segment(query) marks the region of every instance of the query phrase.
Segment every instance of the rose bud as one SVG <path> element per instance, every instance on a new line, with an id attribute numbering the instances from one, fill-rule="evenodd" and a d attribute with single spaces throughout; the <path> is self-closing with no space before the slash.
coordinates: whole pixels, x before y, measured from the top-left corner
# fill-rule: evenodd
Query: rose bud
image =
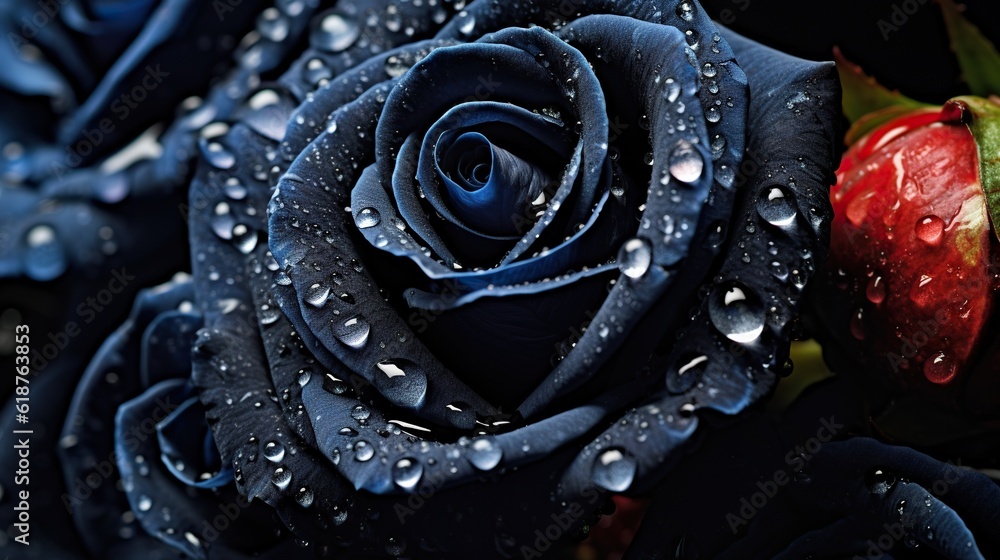
<path id="1" fill-rule="evenodd" d="M 858 109 L 848 105 L 854 86 L 867 91 L 870 99 L 880 96 L 884 108 L 856 117 L 831 195 L 834 212 L 827 283 L 819 293 L 818 312 L 828 332 L 817 335 L 824 339 L 827 358 L 836 371 L 856 370 L 855 363 L 863 363 L 865 375 L 877 373 L 895 388 L 949 402 L 953 409 L 980 415 L 995 415 L 1000 409 L 1000 350 L 996 304 L 999 279 L 996 224 L 1000 218 L 1000 100 L 996 97 L 955 97 L 942 106 L 930 107 L 888 92 L 860 74 L 860 70 L 840 60 L 847 112 Z"/>

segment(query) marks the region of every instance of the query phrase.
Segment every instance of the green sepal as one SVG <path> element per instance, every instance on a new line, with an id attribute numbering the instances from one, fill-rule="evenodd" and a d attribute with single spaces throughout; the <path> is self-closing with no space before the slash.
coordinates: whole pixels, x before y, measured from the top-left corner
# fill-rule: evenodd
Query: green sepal
<path id="1" fill-rule="evenodd" d="M 994 44 L 981 33 L 979 29 L 965 18 L 953 0 L 938 0 L 950 39 L 951 48 L 958 60 L 964 79 L 973 95 L 984 97 L 994 94 L 1000 94 L 1000 56 Z"/>
<path id="2" fill-rule="evenodd" d="M 994 97 L 987 99 L 971 96 L 961 96 L 952 100 L 962 102 L 968 106 L 971 113 L 970 129 L 975 139 L 978 151 L 981 183 L 985 193 L 986 202 L 994 236 L 1000 241 L 1000 98 Z"/>
<path id="3" fill-rule="evenodd" d="M 917 101 L 907 97 L 896 90 L 890 90 L 880 84 L 873 78 L 865 74 L 859 66 L 850 62 L 835 47 L 834 56 L 843 91 L 842 102 L 844 114 L 852 124 L 857 122 L 865 116 L 875 112 L 891 108 L 899 108 L 900 112 L 896 116 L 910 110 L 931 107 L 931 105 Z"/>

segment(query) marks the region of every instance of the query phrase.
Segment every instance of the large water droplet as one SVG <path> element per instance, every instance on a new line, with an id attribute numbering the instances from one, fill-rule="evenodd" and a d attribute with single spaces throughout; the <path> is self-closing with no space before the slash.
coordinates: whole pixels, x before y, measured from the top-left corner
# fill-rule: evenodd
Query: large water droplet
<path id="1" fill-rule="evenodd" d="M 864 312 L 863 308 L 858 308 L 852 315 L 850 320 L 849 329 L 853 337 L 858 340 L 864 340 L 865 336 L 864 323 Z"/>
<path id="2" fill-rule="evenodd" d="M 290 483 L 292 478 L 292 473 L 284 467 L 279 467 L 275 469 L 271 479 L 272 484 L 280 490 L 286 489 Z"/>
<path id="3" fill-rule="evenodd" d="M 274 441 L 266 443 L 263 449 L 263 453 L 266 459 L 270 460 L 272 462 L 278 463 L 282 461 L 285 455 L 285 448 L 280 442 Z"/>
<path id="4" fill-rule="evenodd" d="M 380 223 L 380 214 L 375 208 L 364 208 L 359 213 L 355 219 L 355 222 L 358 228 L 363 229 L 374 227 Z"/>
<path id="5" fill-rule="evenodd" d="M 943 350 L 935 353 L 924 362 L 924 374 L 927 379 L 933 383 L 938 384 L 946 384 L 953 380 L 957 372 L 957 366 Z"/>
<path id="6" fill-rule="evenodd" d="M 491 438 L 477 438 L 470 443 L 469 448 L 468 459 L 471 464 L 478 469 L 484 471 L 489 471 L 498 465 L 502 458 L 502 449 L 494 443 Z"/>
<path id="7" fill-rule="evenodd" d="M 667 378 L 668 389 L 674 393 L 680 393 L 689 390 L 696 383 L 700 380 L 704 373 L 708 364 L 708 357 L 704 355 L 699 355 L 683 358 Z"/>
<path id="8" fill-rule="evenodd" d="M 392 478 L 396 485 L 405 490 L 409 490 L 415 488 L 421 479 L 423 472 L 423 465 L 415 459 L 407 458 L 403 458 L 396 462 L 392 469 Z"/>
<path id="9" fill-rule="evenodd" d="M 376 366 L 376 371 L 374 377 L 374 383 L 379 392 L 391 402 L 398 406 L 413 408 L 419 407 L 423 403 L 427 390 L 427 378 L 422 368 L 416 364 L 404 359 L 393 359 L 379 362 Z"/>
<path id="10" fill-rule="evenodd" d="M 406 542 L 404 539 L 395 537 L 390 537 L 386 543 L 385 549 L 387 554 L 393 557 L 397 557 L 403 554 L 406 549 Z"/>
<path id="11" fill-rule="evenodd" d="M 935 215 L 927 215 L 917 221 L 915 228 L 915 232 L 917 237 L 926 244 L 934 246 L 939 245 L 943 237 L 945 224 L 943 219 Z"/>
<path id="12" fill-rule="evenodd" d="M 592 480 L 600 487 L 613 492 L 623 492 L 631 486 L 637 470 L 637 464 L 635 460 L 627 455 L 621 450 L 613 448 L 602 452 L 595 460 L 592 473 Z"/>
<path id="13" fill-rule="evenodd" d="M 704 169 L 704 162 L 701 155 L 692 144 L 682 139 L 669 155 L 668 166 L 671 175 L 677 180 L 683 183 L 694 183 L 702 176 Z"/>
<path id="14" fill-rule="evenodd" d="M 764 189 L 758 201 L 757 208 L 758 214 L 767 222 L 775 226 L 784 227 L 792 224 L 796 218 L 797 212 L 796 206 L 791 194 L 784 187 L 778 186 L 774 186 Z"/>
<path id="15" fill-rule="evenodd" d="M 736 342 L 749 343 L 757 339 L 763 332 L 765 321 L 765 310 L 759 299 L 754 292 L 742 284 L 730 281 L 716 286 L 711 295 L 709 302 L 709 313 L 710 319 L 715 327 L 728 338 Z"/>
<path id="16" fill-rule="evenodd" d="M 617 261 L 620 271 L 630 278 L 637 279 L 646 274 L 652 264 L 653 256 L 653 251 L 651 243 L 647 240 L 643 238 L 633 238 L 624 243 L 618 253 Z"/>
<path id="17" fill-rule="evenodd" d="M 374 455 L 375 451 L 373 446 L 365 440 L 359 440 L 354 443 L 355 460 L 361 462 L 365 462 L 371 459 Z"/>
<path id="18" fill-rule="evenodd" d="M 238 224 L 233 227 L 232 234 L 232 241 L 234 245 L 239 251 L 245 255 L 251 254 L 258 244 L 258 235 L 256 231 L 243 224 Z"/>
<path id="19" fill-rule="evenodd" d="M 328 300 L 330 293 L 330 287 L 322 285 L 318 283 L 313 283 L 306 291 L 303 298 L 305 302 L 314 307 L 322 307 Z"/>
<path id="20" fill-rule="evenodd" d="M 474 15 L 464 11 L 458 15 L 458 24 L 460 33 L 467 36 L 472 34 L 475 28 L 476 22 Z"/>
<path id="21" fill-rule="evenodd" d="M 356 42 L 361 33 L 361 29 L 357 22 L 349 16 L 338 12 L 329 12 L 319 20 L 319 24 L 313 31 L 310 37 L 310 42 L 315 48 L 332 52 L 338 52 L 346 50 Z"/>
<path id="22" fill-rule="evenodd" d="M 359 315 L 349 319 L 343 323 L 343 328 L 337 334 L 337 338 L 344 344 L 352 348 L 358 349 L 364 347 L 367 342 L 370 331 L 370 325 L 364 317 Z"/>

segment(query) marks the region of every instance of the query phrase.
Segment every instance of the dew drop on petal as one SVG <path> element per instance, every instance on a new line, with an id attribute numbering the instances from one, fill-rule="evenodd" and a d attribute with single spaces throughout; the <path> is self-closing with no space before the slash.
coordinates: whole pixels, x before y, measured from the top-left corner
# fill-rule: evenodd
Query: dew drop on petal
<path id="1" fill-rule="evenodd" d="M 452 425 L 458 428 L 467 430 L 474 428 L 476 418 L 475 413 L 471 406 L 463 402 L 454 402 L 446 406 L 446 418 Z"/>
<path id="2" fill-rule="evenodd" d="M 637 237 L 629 240 L 624 243 L 619 251 L 617 259 L 618 265 L 621 272 L 630 278 L 637 279 L 646 274 L 652 264 L 653 254 L 652 244 L 646 239 Z"/>
<path id="3" fill-rule="evenodd" d="M 784 227 L 792 224 L 797 216 L 797 212 L 793 197 L 784 187 L 778 186 L 772 186 L 772 187 L 764 189 L 758 201 L 757 208 L 758 213 L 764 220 L 772 225 L 780 227 Z"/>
<path id="4" fill-rule="evenodd" d="M 423 474 L 423 465 L 415 459 L 409 458 L 404 458 L 397 461 L 392 469 L 392 477 L 395 484 L 399 487 L 405 490 L 409 490 L 415 488 L 419 482 Z"/>
<path id="5" fill-rule="evenodd" d="M 492 439 L 483 437 L 473 440 L 469 445 L 469 451 L 467 457 L 470 463 L 479 470 L 488 471 L 492 469 L 498 465 L 502 458 L 502 449 L 494 443 Z"/>
<path id="6" fill-rule="evenodd" d="M 337 334 L 337 338 L 346 345 L 352 348 L 358 349 L 364 347 L 369 337 L 370 329 L 370 325 L 364 317 L 359 315 L 349 319 L 344 322 L 342 331 Z"/>
<path id="7" fill-rule="evenodd" d="M 684 1 L 679 4 L 676 10 L 677 15 L 684 21 L 692 21 L 694 14 L 694 8 L 691 2 Z"/>
<path id="8" fill-rule="evenodd" d="M 286 489 L 290 483 L 292 478 L 292 473 L 284 467 L 277 467 L 272 475 L 271 480 L 272 484 L 280 490 Z"/>
<path id="9" fill-rule="evenodd" d="M 295 496 L 296 501 L 301 507 L 306 508 L 310 507 L 314 501 L 314 493 L 306 487 L 301 487 L 298 491 Z"/>
<path id="10" fill-rule="evenodd" d="M 931 355 L 924 363 L 924 374 L 927 379 L 933 383 L 938 384 L 947 384 L 954 378 L 957 372 L 957 368 L 954 362 L 948 356 L 945 352 L 940 351 Z"/>
<path id="11" fill-rule="evenodd" d="M 359 440 L 354 443 L 354 457 L 357 462 L 365 462 L 369 460 L 374 456 L 375 450 L 371 444 L 364 440 Z"/>
<path id="12" fill-rule="evenodd" d="M 754 292 L 747 287 L 737 282 L 728 282 L 716 286 L 710 297 L 709 304 L 709 313 L 710 319 L 716 329 L 728 338 L 736 342 L 747 343 L 755 341 L 763 332 L 765 321 L 765 311 L 764 307 Z"/>
<path id="13" fill-rule="evenodd" d="M 58 242 L 56 232 L 51 226 L 44 224 L 34 225 L 25 235 L 24 242 L 26 247 L 25 260 L 25 273 L 34 280 L 43 281 L 51 280 L 59 276 L 66 270 L 68 263 L 62 245 Z"/>
<path id="14" fill-rule="evenodd" d="M 592 472 L 592 480 L 600 487 L 613 492 L 623 492 L 631 486 L 637 470 L 637 464 L 635 460 L 627 455 L 621 450 L 613 448 L 605 451 L 596 457 Z"/>
<path id="15" fill-rule="evenodd" d="M 310 41 L 314 47 L 331 52 L 341 52 L 351 47 L 357 40 L 361 33 L 361 28 L 351 17 L 337 12 L 331 12 L 321 19 L 318 28 L 310 35 Z"/>
<path id="16" fill-rule="evenodd" d="M 869 281 L 866 288 L 866 296 L 868 300 L 877 305 L 884 301 L 887 293 L 885 280 L 879 275 L 874 275 Z"/>
<path id="17" fill-rule="evenodd" d="M 266 443 L 263 449 L 263 454 L 265 458 L 272 462 L 277 463 L 281 462 L 285 455 L 285 448 L 280 442 L 274 441 Z"/>
<path id="18" fill-rule="evenodd" d="M 232 239 L 233 243 L 238 250 L 245 255 L 250 254 L 257 247 L 258 241 L 258 235 L 256 231 L 243 224 L 238 224 L 233 227 L 232 234 Z"/>
<path id="19" fill-rule="evenodd" d="M 915 228 L 916 236 L 924 243 L 934 246 L 939 245 L 942 239 L 945 225 L 943 219 L 935 215 L 927 215 L 917 221 Z"/>
<path id="20" fill-rule="evenodd" d="M 704 162 L 701 155 L 692 144 L 682 139 L 669 155 L 668 166 L 670 174 L 677 180 L 683 183 L 694 183 L 702 176 L 704 169 Z"/>
<path id="21" fill-rule="evenodd" d="M 373 208 L 365 208 L 360 211 L 355 220 L 357 227 L 361 229 L 371 228 L 379 224 L 381 219 L 379 212 Z"/>
<path id="22" fill-rule="evenodd" d="M 323 306 L 328 300 L 330 293 L 330 289 L 328 286 L 324 286 L 318 283 L 313 283 L 306 291 L 304 297 L 304 301 L 310 305 L 318 308 Z"/>

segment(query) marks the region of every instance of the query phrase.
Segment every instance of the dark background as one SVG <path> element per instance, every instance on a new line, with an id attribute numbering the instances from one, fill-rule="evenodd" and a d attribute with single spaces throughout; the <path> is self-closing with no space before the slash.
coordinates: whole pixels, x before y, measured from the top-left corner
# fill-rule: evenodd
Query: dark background
<path id="1" fill-rule="evenodd" d="M 738 32 L 775 48 L 812 60 L 832 60 L 833 46 L 838 46 L 847 59 L 862 66 L 869 75 L 874 75 L 882 84 L 925 102 L 942 102 L 950 97 L 969 93 L 960 77 L 959 67 L 950 49 L 940 7 L 935 0 L 804 0 L 705 0 L 701 3 L 713 18 Z M 995 0 L 969 0 L 959 3 L 966 6 L 965 16 L 996 44 L 1000 44 L 1000 3 Z M 907 18 L 897 29 L 884 34 L 879 25 L 879 19 L 893 26 L 894 5 Z M 902 16 L 896 14 L 896 21 L 902 21 Z"/>

